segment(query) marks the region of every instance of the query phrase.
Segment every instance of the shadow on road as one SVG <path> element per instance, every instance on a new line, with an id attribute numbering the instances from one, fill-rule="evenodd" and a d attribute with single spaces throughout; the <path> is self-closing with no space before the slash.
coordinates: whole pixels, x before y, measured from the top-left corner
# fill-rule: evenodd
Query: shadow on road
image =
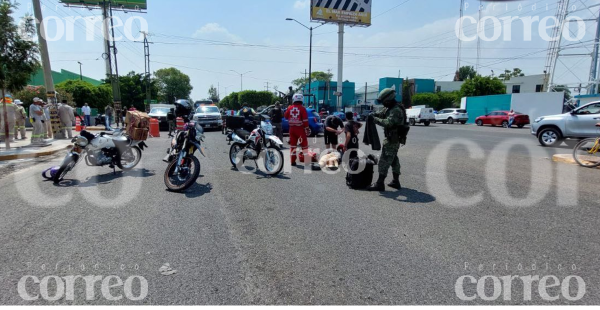
<path id="1" fill-rule="evenodd" d="M 399 191 L 389 192 L 382 193 L 381 196 L 390 199 L 395 200 L 400 202 L 411 203 L 428 203 L 435 202 L 436 198 L 432 195 L 415 190 L 406 188 Z M 406 199 L 400 199 L 404 197 Z"/>
<path id="2" fill-rule="evenodd" d="M 113 181 L 120 178 L 126 176 L 146 178 L 156 175 L 155 171 L 151 171 L 146 169 L 136 169 L 126 172 L 122 171 L 118 171 L 115 173 L 112 172 L 96 176 L 89 178 L 86 182 L 82 183 L 80 181 L 72 179 L 65 179 L 55 186 L 62 187 L 92 187 L 97 186 L 103 184 L 109 184 Z"/>
<path id="3" fill-rule="evenodd" d="M 213 187 L 211 183 L 205 184 L 207 185 L 203 185 L 196 183 L 194 185 L 184 192 L 186 198 L 198 198 L 210 193 L 211 193 Z"/>

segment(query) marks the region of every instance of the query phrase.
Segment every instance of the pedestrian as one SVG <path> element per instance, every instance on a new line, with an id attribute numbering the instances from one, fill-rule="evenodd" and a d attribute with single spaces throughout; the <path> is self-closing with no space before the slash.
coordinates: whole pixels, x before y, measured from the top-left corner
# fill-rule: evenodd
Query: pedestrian
<path id="1" fill-rule="evenodd" d="M 359 140 L 358 136 L 360 132 L 360 129 L 363 125 L 351 119 L 352 112 L 346 112 L 346 116 L 349 121 L 345 124 L 344 131 L 346 136 L 346 140 L 344 146 L 345 151 L 350 152 L 348 159 L 358 158 Z"/>
<path id="2" fill-rule="evenodd" d="M 6 108 L 7 119 L 4 118 L 4 113 L 2 101 L 0 101 L 0 141 L 4 142 L 8 139 L 8 141 L 13 142 L 15 138 L 14 133 L 15 123 L 16 119 L 15 106 L 13 103 L 11 96 L 7 95 L 4 99 L 4 101 Z M 8 137 L 6 135 L 6 124 L 8 124 Z"/>
<path id="3" fill-rule="evenodd" d="M 386 139 L 384 140 L 382 153 L 379 162 L 379 177 L 376 183 L 375 183 L 368 188 L 369 191 L 385 191 L 385 180 L 387 176 L 389 168 L 392 167 L 393 177 L 393 181 L 387 185 L 398 190 L 402 189 L 399 179 L 401 172 L 401 165 L 398 156 L 400 145 L 406 143 L 406 137 L 403 128 L 407 124 L 406 111 L 396 100 L 396 90 L 388 88 L 381 92 L 377 100 L 379 104 L 383 104 L 385 108 L 381 112 L 373 114 L 375 123 L 383 127 Z"/>
<path id="4" fill-rule="evenodd" d="M 72 139 L 73 137 L 72 131 L 73 123 L 75 119 L 74 109 L 69 105 L 68 106 L 67 100 L 63 100 L 61 105 L 58 110 L 59 117 L 61 124 L 61 133 L 63 137 L 68 137 L 68 139 Z M 66 135 L 64 134 L 66 129 Z"/>
<path id="5" fill-rule="evenodd" d="M 307 137 L 310 130 L 309 126 L 307 109 L 303 106 L 304 96 L 301 94 L 297 94 L 292 97 L 293 105 L 286 110 L 285 117 L 289 123 L 289 128 L 291 151 L 291 163 L 293 167 L 297 165 L 296 161 L 298 156 L 297 149 L 299 143 L 302 149 L 302 154 L 308 154 L 308 139 Z M 309 156 L 305 157 L 309 159 Z"/>
<path id="6" fill-rule="evenodd" d="M 110 131 L 114 130 L 111 128 L 113 113 L 113 109 L 109 104 L 105 109 L 105 130 Z"/>
<path id="7" fill-rule="evenodd" d="M 509 115 L 509 123 L 507 128 L 511 128 L 513 125 L 515 120 L 516 114 L 513 109 L 511 109 Z"/>
<path id="8" fill-rule="evenodd" d="M 45 118 L 43 110 L 43 103 L 40 98 L 33 98 L 33 103 L 30 107 L 29 114 L 32 120 L 33 130 L 31 137 L 31 144 L 42 144 L 43 142 L 44 134 Z"/>
<path id="9" fill-rule="evenodd" d="M 282 127 L 283 115 L 283 110 L 282 110 L 280 102 L 276 102 L 275 107 L 271 110 L 270 114 L 271 122 L 273 125 L 274 132 L 273 134 L 283 141 L 283 131 Z"/>
<path id="10" fill-rule="evenodd" d="M 324 124 L 325 130 L 324 137 L 326 149 L 334 149 L 338 146 L 339 142 L 338 136 L 344 132 L 344 123 L 338 116 L 332 115 L 327 117 Z"/>
<path id="11" fill-rule="evenodd" d="M 91 109 L 88 104 L 86 102 L 82 108 L 82 113 L 84 114 L 85 124 L 85 125 L 89 127 L 92 126 L 91 121 Z"/>
<path id="12" fill-rule="evenodd" d="M 53 137 L 53 131 L 51 118 L 50 109 L 51 104 L 49 103 L 44 103 L 43 108 L 45 118 L 44 135 L 44 139 L 52 139 Z"/>
<path id="13" fill-rule="evenodd" d="M 176 128 L 176 120 L 175 109 L 173 108 L 171 108 L 169 112 L 167 114 L 167 120 L 169 128 L 169 137 L 173 137 L 173 133 L 175 132 Z"/>
<path id="14" fill-rule="evenodd" d="M 121 109 L 115 109 L 114 112 L 114 122 L 116 126 L 117 130 L 120 127 L 121 121 L 120 122 L 121 118 L 120 116 L 121 114 Z"/>
<path id="15" fill-rule="evenodd" d="M 125 124 L 126 119 L 126 116 L 128 111 L 128 107 L 126 106 L 122 109 L 120 117 L 122 118 L 123 126 L 126 127 L 126 122 Z"/>
<path id="16" fill-rule="evenodd" d="M 15 99 L 15 115 L 16 119 L 14 133 L 14 138 L 17 140 L 20 132 L 21 138 L 20 140 L 25 140 L 27 139 L 26 134 L 26 130 L 25 126 L 27 118 L 27 114 L 23 106 L 23 105 L 22 101 L 17 99 L 16 101 Z"/>
<path id="17" fill-rule="evenodd" d="M 238 112 L 238 116 L 244 116 L 246 120 L 254 120 L 254 117 L 256 114 L 255 110 L 249 107 L 248 104 L 249 103 L 244 103 L 242 109 Z"/>

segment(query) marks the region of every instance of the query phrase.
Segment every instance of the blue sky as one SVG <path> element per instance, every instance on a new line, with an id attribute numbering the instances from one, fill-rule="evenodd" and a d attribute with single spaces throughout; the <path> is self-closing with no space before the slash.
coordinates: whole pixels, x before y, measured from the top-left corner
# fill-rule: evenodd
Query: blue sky
<path id="1" fill-rule="evenodd" d="M 231 70 L 242 72 L 253 71 L 244 77 L 244 89 L 265 89 L 266 83 L 285 89 L 308 68 L 308 30 L 293 22 L 285 21 L 288 16 L 309 25 L 309 2 L 305 0 L 222 0 L 218 1 L 198 0 L 148 0 L 148 14 L 132 13 L 115 13 L 124 20 L 132 16 L 140 16 L 147 21 L 151 38 L 152 70 L 173 66 L 190 75 L 194 88 L 192 99 L 206 98 L 209 85 L 220 85 L 221 95 L 240 89 L 240 77 Z M 453 30 L 459 15 L 460 0 L 410 0 L 403 4 L 404 0 L 373 0 L 373 25 L 368 28 L 347 28 L 345 38 L 346 50 L 344 79 L 356 82 L 357 87 L 376 83 L 380 77 L 395 76 L 451 80 L 456 67 L 457 39 Z M 481 43 L 481 74 L 490 75 L 492 69 L 497 73 L 520 66 L 527 74 L 542 74 L 548 44 L 539 37 L 536 25 L 531 42 L 523 41 L 523 24 L 515 20 L 512 29 L 513 41 L 499 40 Z M 64 69 L 79 72 L 78 60 L 82 62 L 85 75 L 98 79 L 104 76 L 105 68 L 102 60 L 103 42 L 97 38 L 92 42 L 85 41 L 86 31 L 81 22 L 76 25 L 74 41 L 63 39 L 49 43 L 53 70 Z M 326 25 L 314 31 L 313 70 L 337 72 L 337 25 Z M 532 0 L 507 3 L 507 7 L 489 8 L 482 16 L 537 16 L 541 18 L 554 14 L 557 0 Z M 144 72 L 143 44 L 128 41 L 116 43 L 119 49 L 119 70 L 121 74 L 131 71 Z M 564 68 L 559 67 L 561 81 L 574 82 L 587 79 L 590 64 L 589 59 L 574 58 L 565 60 Z M 45 17 L 87 16 L 100 14 L 100 12 L 64 7 L 55 0 L 42 0 Z M 476 42 L 464 42 L 463 47 L 463 65 L 476 65 Z M 469 7 L 464 14 L 478 17 L 478 1 L 467 0 Z M 19 17 L 31 11 L 30 1 L 19 0 L 21 7 L 15 15 Z M 595 25 L 588 24 L 586 41 L 595 31 Z M 47 28 L 50 34 L 57 32 L 53 22 Z M 475 33 L 474 26 L 465 26 L 467 34 Z M 494 27 L 490 25 L 485 32 L 491 36 Z M 133 32 L 139 31 L 138 23 L 134 21 Z M 581 12 L 583 18 L 592 13 Z M 598 3 L 598 0 L 588 0 L 587 3 Z"/>

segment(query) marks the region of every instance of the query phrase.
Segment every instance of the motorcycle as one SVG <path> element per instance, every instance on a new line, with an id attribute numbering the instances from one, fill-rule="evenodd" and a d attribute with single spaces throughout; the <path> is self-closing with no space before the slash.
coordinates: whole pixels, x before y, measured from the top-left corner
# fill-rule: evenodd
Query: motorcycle
<path id="1" fill-rule="evenodd" d="M 134 141 L 121 130 L 116 130 L 111 134 L 103 132 L 96 135 L 90 133 L 84 130 L 81 134 L 72 140 L 73 146 L 63 161 L 61 165 L 56 171 L 52 171 L 52 178 L 55 184 L 60 183 L 68 173 L 73 170 L 83 156 L 85 156 L 85 161 L 88 166 L 104 166 L 108 165 L 114 170 L 115 166 L 124 171 L 129 171 L 136 167 L 141 160 L 143 149 L 149 147 L 142 141 Z"/>
<path id="2" fill-rule="evenodd" d="M 282 170 L 284 166 L 284 157 L 282 152 L 283 142 L 277 136 L 273 135 L 273 127 L 268 116 L 261 114 L 261 124 L 250 133 L 242 128 L 236 129 L 228 129 L 227 141 L 233 144 L 230 149 L 229 157 L 232 165 L 237 168 L 239 164 L 243 164 L 248 160 L 253 160 L 256 166 L 256 161 L 262 156 L 267 174 L 272 175 L 278 175 Z M 249 137 L 245 139 L 241 137 Z"/>
<path id="3" fill-rule="evenodd" d="M 184 130 L 176 132 L 175 136 L 171 141 L 171 146 L 167 151 L 167 156 L 163 161 L 169 163 L 164 175 L 164 180 L 165 184 L 170 191 L 179 192 L 185 191 L 195 183 L 200 173 L 201 166 L 199 159 L 194 156 L 194 152 L 198 151 L 206 158 L 202 144 L 204 141 L 204 129 L 199 123 L 193 122 L 189 122 L 184 126 Z"/>

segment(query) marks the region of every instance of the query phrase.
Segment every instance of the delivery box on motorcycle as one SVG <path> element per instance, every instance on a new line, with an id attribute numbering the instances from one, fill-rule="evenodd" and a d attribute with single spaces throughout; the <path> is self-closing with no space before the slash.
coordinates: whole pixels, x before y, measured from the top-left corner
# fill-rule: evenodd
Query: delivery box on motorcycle
<path id="1" fill-rule="evenodd" d="M 138 141 L 144 141 L 148 139 L 149 133 L 149 129 L 145 128 L 135 128 L 132 130 L 132 134 L 129 134 L 132 139 Z"/>
<path id="2" fill-rule="evenodd" d="M 233 130 L 238 129 L 242 129 L 244 126 L 245 122 L 245 118 L 242 116 L 228 116 L 226 120 L 227 127 Z"/>
<path id="3" fill-rule="evenodd" d="M 149 134 L 150 118 L 146 113 L 138 111 L 128 111 L 126 117 L 127 129 L 127 133 L 133 140 L 142 141 L 147 140 Z"/>

